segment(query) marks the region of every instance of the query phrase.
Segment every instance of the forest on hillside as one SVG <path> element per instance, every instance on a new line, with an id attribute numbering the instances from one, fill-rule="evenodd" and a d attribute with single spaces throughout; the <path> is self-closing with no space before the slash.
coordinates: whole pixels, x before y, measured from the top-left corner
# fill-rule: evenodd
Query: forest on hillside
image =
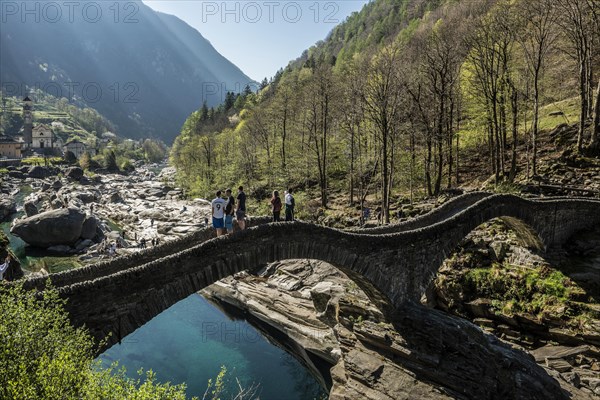
<path id="1" fill-rule="evenodd" d="M 331 187 L 344 187 L 350 204 L 360 203 L 371 193 L 378 192 L 385 221 L 389 222 L 390 199 L 399 192 L 411 196 L 433 196 L 460 183 L 461 153 L 474 148 L 480 152 L 495 183 L 513 180 L 518 172 L 532 178 L 537 173 L 538 141 L 542 106 L 568 99 L 576 99 L 578 126 L 576 153 L 597 156 L 600 125 L 600 53 L 600 2 L 593 0 L 473 0 L 465 1 L 375 0 L 334 29 L 325 40 L 311 47 L 269 81 L 264 80 L 258 93 L 229 94 L 227 102 L 216 109 L 201 108 L 189 117 L 171 150 L 171 161 L 177 167 L 180 183 L 193 194 L 206 196 L 217 188 L 245 184 L 258 198 L 277 188 L 318 188 L 321 207 L 327 208 Z M 518 144 L 526 144 L 526 162 L 518 161 Z"/>

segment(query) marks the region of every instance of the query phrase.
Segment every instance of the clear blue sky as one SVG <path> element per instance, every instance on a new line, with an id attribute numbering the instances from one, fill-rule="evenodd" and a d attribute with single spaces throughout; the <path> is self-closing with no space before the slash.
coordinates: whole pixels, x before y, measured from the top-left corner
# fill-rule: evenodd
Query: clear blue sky
<path id="1" fill-rule="evenodd" d="M 354 11 L 359 11 L 369 0 L 307 1 L 278 1 L 274 0 L 254 1 L 249 0 L 233 1 L 181 0 L 143 0 L 145 4 L 157 11 L 175 15 L 199 31 L 223 55 L 235 64 L 253 79 L 260 81 L 265 77 L 271 78 L 278 69 L 287 65 L 289 61 L 298 57 L 303 51 L 323 38 L 338 24 Z"/>

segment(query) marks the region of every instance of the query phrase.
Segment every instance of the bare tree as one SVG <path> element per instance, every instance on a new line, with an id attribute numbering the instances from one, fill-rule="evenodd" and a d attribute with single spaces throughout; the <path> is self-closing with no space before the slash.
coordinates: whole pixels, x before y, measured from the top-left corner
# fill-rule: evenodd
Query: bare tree
<path id="1" fill-rule="evenodd" d="M 540 82 L 547 59 L 548 54 L 559 35 L 556 26 L 558 15 L 554 0 L 521 0 L 518 4 L 517 9 L 517 13 L 521 18 L 520 23 L 521 29 L 517 38 L 522 48 L 533 83 L 533 108 L 532 135 L 531 139 L 532 143 L 532 171 L 535 176 L 537 173 L 537 139 L 539 124 L 540 92 L 541 94 Z"/>
<path id="2" fill-rule="evenodd" d="M 600 151 L 600 78 L 598 78 L 598 85 L 596 90 L 593 113 L 594 115 L 591 133 L 590 145 L 589 146 L 592 151 L 596 153 Z M 591 46 L 600 46 L 600 3 L 596 0 L 587 0 L 587 3 L 590 10 L 593 22 L 593 28 L 592 42 Z M 593 81 L 590 78 L 590 83 Z"/>
<path id="3" fill-rule="evenodd" d="M 436 159 L 436 175 L 433 192 L 434 196 L 439 194 L 443 175 L 444 157 L 444 145 L 450 146 L 450 152 L 454 134 L 453 127 L 454 108 L 460 68 L 464 60 L 464 48 L 460 39 L 462 35 L 459 28 L 454 24 L 451 15 L 445 20 L 438 20 L 429 35 L 423 56 L 423 66 L 427 83 L 425 88 L 431 91 L 436 114 L 434 136 Z M 452 164 L 452 158 L 448 157 L 448 162 Z"/>
<path id="4" fill-rule="evenodd" d="M 389 211 L 391 182 L 393 178 L 391 163 L 393 159 L 393 143 L 394 137 L 397 132 L 397 119 L 399 112 L 401 89 L 400 80 L 398 76 L 399 48 L 394 44 L 384 47 L 372 60 L 369 70 L 369 77 L 366 83 L 364 94 L 364 101 L 366 113 L 369 119 L 375 126 L 378 139 L 381 145 L 382 193 L 382 214 L 386 223 L 390 221 Z"/>
<path id="5" fill-rule="evenodd" d="M 570 45 L 570 55 L 577 61 L 578 67 L 580 106 L 580 116 L 577 140 L 577 148 L 580 153 L 582 150 L 585 127 L 590 111 L 589 103 L 591 82 L 589 82 L 590 78 L 592 47 L 592 37 L 594 30 L 592 15 L 592 11 L 589 7 L 588 0 L 555 0 L 562 16 L 558 20 L 559 25 L 565 33 Z"/>
<path id="6" fill-rule="evenodd" d="M 474 90 L 475 95 L 484 99 L 488 129 L 488 137 L 491 165 L 495 178 L 496 184 L 506 173 L 505 165 L 507 161 L 506 153 L 508 141 L 507 136 L 507 99 L 509 99 L 512 113 L 512 153 L 509 179 L 513 180 L 516 173 L 516 155 L 518 111 L 518 94 L 513 75 L 513 61 L 514 25 L 511 13 L 511 5 L 506 2 L 501 2 L 496 9 L 480 20 L 478 26 L 466 36 L 465 41 L 470 50 L 467 60 L 467 67 L 471 74 L 471 86 Z"/>
<path id="7" fill-rule="evenodd" d="M 352 62 L 341 74 L 345 77 L 347 83 L 342 86 L 341 101 L 344 112 L 340 117 L 341 121 L 340 124 L 341 130 L 347 134 L 348 138 L 348 154 L 350 158 L 350 162 L 348 175 L 349 185 L 349 205 L 353 207 L 357 186 L 357 173 L 360 181 L 364 171 L 361 154 L 361 143 L 364 133 L 364 112 L 363 93 L 365 82 L 365 69 L 361 60 Z M 363 196 L 361 189 L 361 200 Z"/>
<path id="8" fill-rule="evenodd" d="M 314 69 L 308 85 L 305 89 L 305 98 L 308 108 L 308 118 L 306 121 L 309 134 L 309 141 L 310 147 L 314 152 L 316 158 L 319 176 L 319 184 L 321 196 L 321 207 L 327 207 L 328 199 L 328 150 L 330 138 L 330 127 L 332 122 L 334 97 L 333 93 L 334 87 L 334 77 L 330 66 L 326 64 L 322 63 Z"/>

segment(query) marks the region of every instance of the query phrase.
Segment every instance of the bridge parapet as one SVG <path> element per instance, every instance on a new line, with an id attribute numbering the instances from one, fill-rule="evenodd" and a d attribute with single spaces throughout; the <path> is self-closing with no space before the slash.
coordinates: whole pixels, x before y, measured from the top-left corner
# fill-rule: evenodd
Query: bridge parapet
<path id="1" fill-rule="evenodd" d="M 407 300 L 418 301 L 436 275 L 441 264 L 465 236 L 482 223 L 497 217 L 510 217 L 521 221 L 537 233 L 546 247 L 560 245 L 577 231 L 600 223 L 600 200 L 566 199 L 537 201 L 528 200 L 512 195 L 486 195 L 479 199 L 471 198 L 458 203 L 463 209 L 446 208 L 443 212 L 450 216 L 444 219 L 433 218 L 436 222 L 413 229 L 381 234 L 339 230 L 301 222 L 266 224 L 267 219 L 257 221 L 252 228 L 228 236 L 207 240 L 209 229 L 164 248 L 155 250 L 139 258 L 115 259 L 112 263 L 99 265 L 51 278 L 63 296 L 68 299 L 67 308 L 75 325 L 86 325 L 99 340 L 110 332 L 114 333 L 111 343 L 131 332 L 172 304 L 225 277 L 246 269 L 253 269 L 274 261 L 299 258 L 316 259 L 328 262 L 344 271 L 361 286 L 388 299 L 391 305 L 398 306 Z M 37 287 L 38 279 L 29 287 Z"/>
<path id="2" fill-rule="evenodd" d="M 58 288 L 63 287 L 109 275 L 168 256 L 209 240 L 215 237 L 215 230 L 211 227 L 206 227 L 198 231 L 181 237 L 172 241 L 164 242 L 157 246 L 148 248 L 137 252 L 133 254 L 122 255 L 114 258 L 74 269 L 51 274 L 47 276 L 29 278 L 24 281 L 24 288 L 28 290 L 33 289 L 43 290 L 46 286 L 49 279 L 53 286 Z M 271 222 L 271 218 L 266 217 L 249 218 L 249 226 L 261 225 Z"/>

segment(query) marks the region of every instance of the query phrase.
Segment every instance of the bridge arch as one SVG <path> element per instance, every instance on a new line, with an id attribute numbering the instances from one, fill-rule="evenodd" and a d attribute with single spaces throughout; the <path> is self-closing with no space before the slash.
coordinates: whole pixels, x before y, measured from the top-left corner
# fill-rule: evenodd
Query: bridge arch
<path id="1" fill-rule="evenodd" d="M 109 333 L 113 333 L 110 344 L 130 333 L 174 303 L 223 278 L 243 270 L 280 260 L 301 258 L 322 260 L 339 268 L 364 289 L 370 287 L 387 298 L 392 305 L 398 306 L 407 301 L 419 301 L 445 259 L 467 234 L 486 221 L 499 217 L 509 217 L 531 227 L 539 236 L 545 247 L 560 245 L 576 231 L 600 223 L 600 201 L 576 199 L 533 201 L 510 195 L 487 195 L 477 199 L 470 199 L 466 207 L 447 211 L 445 218 L 435 218 L 433 222 L 408 230 L 400 224 L 386 227 L 386 233 L 343 231 L 301 222 L 260 225 L 233 235 L 206 241 L 174 254 L 115 272 L 114 265 L 107 269 L 109 273 L 103 274 L 97 271 L 88 279 L 79 275 L 76 280 L 61 278 L 65 284 L 59 287 L 62 296 L 68 299 L 67 308 L 75 325 L 86 325 L 95 337 L 102 339 Z"/>
<path id="2" fill-rule="evenodd" d="M 354 238 L 347 238 L 348 234 L 309 224 L 297 222 L 261 225 L 234 235 L 213 239 L 176 254 L 92 280 L 80 282 L 58 288 L 61 294 L 69 300 L 66 307 L 75 325 L 86 325 L 96 339 L 102 339 L 111 334 L 107 345 L 113 344 L 177 302 L 221 279 L 247 269 L 257 269 L 271 262 L 287 259 L 316 259 L 330 263 L 344 272 L 352 279 L 373 299 L 383 304 L 383 296 L 365 275 L 364 271 L 356 269 L 359 253 L 353 244 Z"/>

